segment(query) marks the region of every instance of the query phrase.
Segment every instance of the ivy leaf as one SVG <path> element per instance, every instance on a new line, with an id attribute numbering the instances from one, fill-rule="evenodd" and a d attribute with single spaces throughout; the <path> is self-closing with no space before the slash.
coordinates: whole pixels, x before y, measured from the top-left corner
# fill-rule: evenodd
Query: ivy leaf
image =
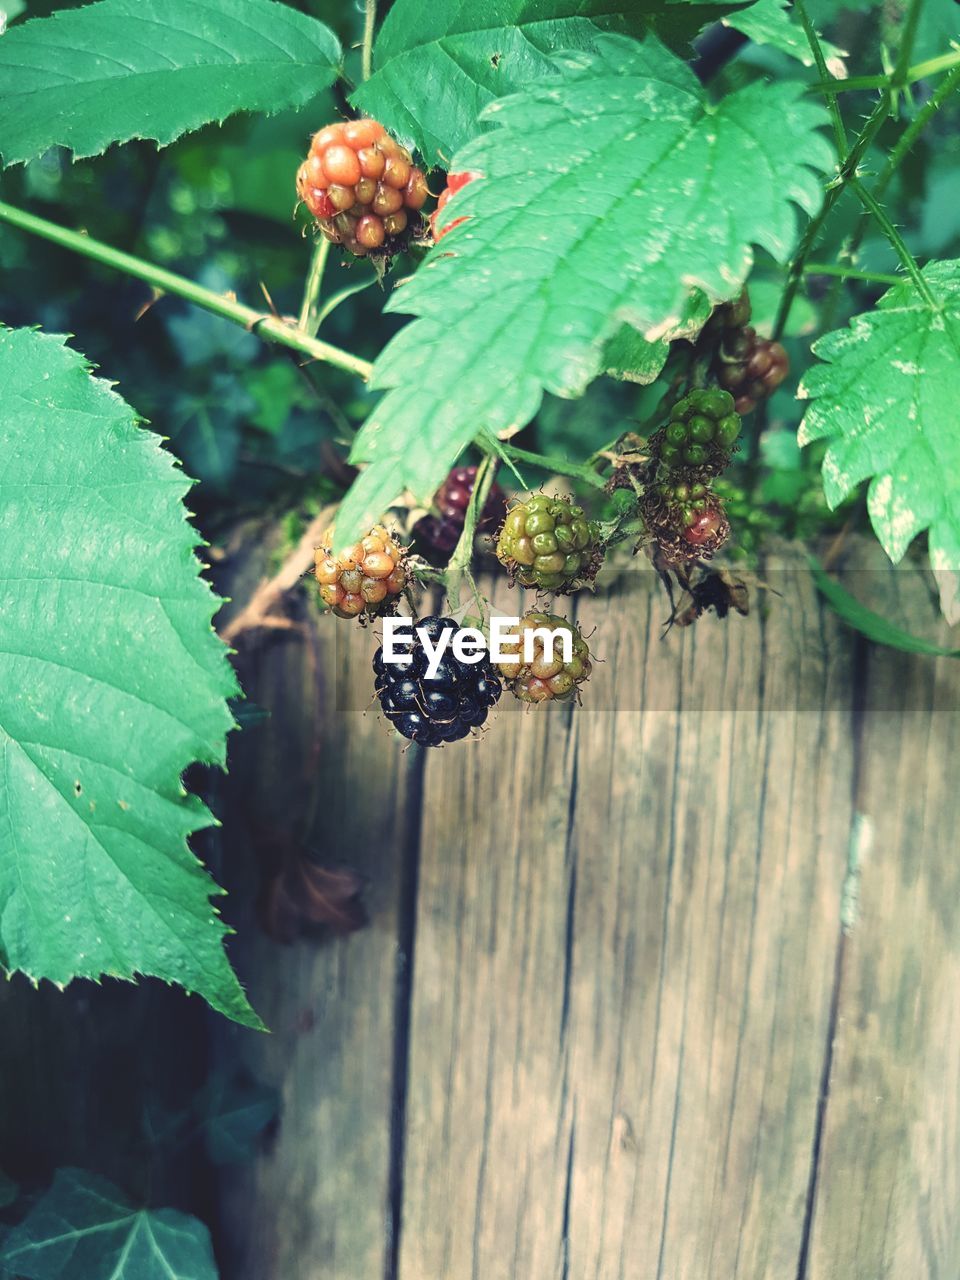
<path id="1" fill-rule="evenodd" d="M 231 718 L 226 699 L 236 692 L 236 681 L 210 621 L 220 602 L 198 576 L 195 532 L 186 521 L 182 499 L 191 484 L 130 409 L 60 338 L 23 330 L 0 330 L 0 428 L 3 500 L 0 504 L 0 929 L 0 967 L 64 984 L 77 977 L 154 975 L 203 995 L 214 1008 L 247 1025 L 259 1025 L 227 961 L 222 944 L 226 929 L 209 898 L 219 891 L 187 846 L 187 836 L 214 821 L 206 808 L 182 789 L 181 773 L 193 761 L 223 765 Z"/>
<path id="2" fill-rule="evenodd" d="M 427 501 L 459 453 L 481 429 L 510 433 L 534 417 L 544 391 L 576 398 L 604 366 L 604 345 L 627 322 L 652 343 L 679 324 L 692 287 L 701 290 L 711 304 L 736 297 L 750 269 L 754 242 L 782 261 L 788 256 L 798 234 L 794 201 L 810 213 L 819 206 L 823 191 L 811 168 L 830 168 L 833 153 L 817 129 L 824 119 L 823 108 L 803 98 L 802 85 L 755 83 L 712 106 L 687 66 L 651 35 L 642 44 L 619 36 L 600 36 L 596 51 L 562 56 L 559 73 L 489 107 L 486 116 L 501 125 L 457 154 L 454 167 L 486 175 L 462 188 L 444 208 L 445 222 L 467 218 L 448 232 L 410 282 L 395 290 L 388 308 L 419 316 L 388 343 L 375 365 L 373 385 L 390 389 L 356 438 L 352 460 L 371 464 L 349 493 L 338 521 L 338 543 L 377 519 L 405 487 Z"/>
<path id="3" fill-rule="evenodd" d="M 99 155 L 112 143 L 145 137 L 165 146 L 184 133 L 241 111 L 275 111 L 304 104 L 335 79 L 342 54 L 336 37 L 325 25 L 274 0 L 155 0 L 148 6 L 140 0 L 102 0 L 95 4 L 22 23 L 6 33 L 0 46 L 0 151 L 6 165 L 33 159 L 55 144 L 71 148 L 76 158 Z"/>
<path id="4" fill-rule="evenodd" d="M 800 24 L 793 19 L 787 0 L 756 0 L 750 6 L 722 19 L 724 25 L 739 31 L 757 44 L 770 46 L 810 67 L 815 61 L 810 45 Z M 829 68 L 835 76 L 845 77 L 845 52 L 821 37 L 820 43 Z"/>
<path id="5" fill-rule="evenodd" d="M 19 1226 L 10 1231 L 0 1246 L 0 1265 L 24 1280 L 218 1280 L 208 1229 L 194 1217 L 169 1209 L 136 1209 L 110 1182 L 79 1169 L 65 1168 L 57 1171 L 52 1185 Z"/>
<path id="6" fill-rule="evenodd" d="M 643 4 L 625 14 L 624 6 L 604 0 L 507 0 L 492 7 L 488 0 L 439 0 L 426 6 L 421 0 L 397 0 L 386 16 L 373 48 L 374 74 L 353 93 L 351 101 L 419 151 L 429 165 L 446 164 L 452 155 L 479 132 L 478 117 L 489 102 L 555 70 L 550 55 L 560 50 L 593 48 L 599 32 L 605 28 L 642 33 L 648 26 Z"/>
<path id="7" fill-rule="evenodd" d="M 230 1074 L 218 1072 L 211 1076 L 197 1100 L 197 1106 L 208 1156 L 215 1165 L 225 1165 L 246 1161 L 256 1155 L 261 1137 L 279 1113 L 279 1096 L 277 1090 L 239 1073 Z"/>
<path id="8" fill-rule="evenodd" d="M 880 299 L 874 311 L 853 317 L 849 328 L 826 335 L 815 344 L 814 351 L 825 363 L 808 371 L 799 394 L 813 400 L 800 427 L 800 444 L 823 438 L 830 441 L 823 463 L 824 493 L 832 509 L 869 477 L 868 508 L 873 528 L 892 562 L 899 562 L 915 535 L 929 529 L 929 557 L 944 590 L 944 605 L 948 603 L 951 579 L 943 576 L 960 568 L 960 436 L 956 428 L 956 398 L 960 380 L 960 260 L 929 263 L 923 273 L 939 305 L 931 309 L 909 281 L 893 287 Z"/>

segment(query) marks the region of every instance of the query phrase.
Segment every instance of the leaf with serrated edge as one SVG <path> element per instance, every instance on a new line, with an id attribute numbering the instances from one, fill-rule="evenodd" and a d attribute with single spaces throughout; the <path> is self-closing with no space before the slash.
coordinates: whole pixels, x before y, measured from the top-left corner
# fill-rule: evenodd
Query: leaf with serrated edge
<path id="1" fill-rule="evenodd" d="M 112 1183 L 81 1169 L 58 1169 L 51 1187 L 36 1203 L 24 1221 L 10 1231 L 0 1246 L 0 1267 L 25 1280 L 217 1280 L 218 1274 L 208 1230 L 197 1218 L 171 1209 L 136 1209 Z"/>
<path id="2" fill-rule="evenodd" d="M 688 67 L 650 36 L 641 44 L 622 37 L 603 36 L 596 52 L 563 57 L 563 75 L 544 80 L 487 109 L 501 127 L 473 142 L 456 157 L 454 167 L 486 175 L 462 188 L 444 208 L 444 222 L 467 218 L 447 233 L 412 280 L 396 290 L 388 308 L 418 315 L 388 344 L 375 365 L 373 385 L 389 390 L 356 439 L 352 459 L 371 464 L 347 497 L 338 519 L 337 540 L 350 540 L 405 488 L 427 501 L 459 453 L 483 427 L 503 434 L 522 427 L 537 411 L 544 389 L 565 397 L 577 397 L 602 368 L 605 343 L 626 322 L 652 343 L 678 324 L 691 288 L 698 288 L 714 303 L 736 297 L 750 270 L 755 242 L 783 261 L 797 240 L 796 204 L 812 213 L 823 197 L 812 168 L 829 168 L 833 154 L 818 130 L 824 109 L 804 98 L 802 85 L 756 83 L 710 106 Z"/>
<path id="3" fill-rule="evenodd" d="M 144 137 L 165 146 L 186 132 L 242 111 L 275 111 L 304 104 L 335 79 L 341 56 L 338 40 L 325 25 L 274 0 L 150 0 L 102 0 L 98 3 L 25 22 L 8 31 L 0 44 L 0 151 L 5 165 L 34 159 L 55 144 L 70 148 L 78 158 L 101 154 L 110 144 Z"/>
<path id="4" fill-rule="evenodd" d="M 214 1007 L 242 1023 L 259 1025 L 225 956 L 225 927 L 209 898 L 220 891 L 186 845 L 189 835 L 214 821 L 206 808 L 182 788 L 181 772 L 194 761 L 224 765 L 226 734 L 233 724 L 226 700 L 237 691 L 236 680 L 210 621 L 220 603 L 200 577 L 194 551 L 199 539 L 186 520 L 182 499 L 191 483 L 122 399 L 59 337 L 0 328 L 0 490 L 0 966 L 64 985 L 75 977 L 154 975 L 200 994 Z"/>
<path id="5" fill-rule="evenodd" d="M 419 0 L 397 0 L 386 16 L 374 46 L 374 74 L 352 93 L 351 103 L 376 118 L 424 157 L 428 164 L 443 164 L 485 126 L 477 121 L 487 104 L 554 70 L 550 55 L 563 50 L 592 49 L 601 30 L 614 29 L 642 34 L 649 20 L 643 4 L 624 12 L 624 7 L 595 0 L 554 0 L 549 6 L 538 0 L 436 0 L 428 5 Z"/>
<path id="6" fill-rule="evenodd" d="M 832 332 L 815 343 L 814 352 L 825 362 L 808 371 L 798 394 L 812 400 L 800 428 L 801 445 L 822 438 L 830 441 L 823 463 L 824 492 L 830 507 L 835 507 L 864 480 L 869 478 L 868 509 L 874 530 L 892 562 L 900 561 L 913 537 L 928 529 L 931 566 L 941 575 L 960 568 L 960 438 L 956 425 L 957 390 L 960 385 L 960 260 L 930 263 L 923 272 L 940 307 L 931 310 L 909 281 L 891 288 L 879 301 L 874 311 L 853 317 L 848 329 Z"/>
<path id="7" fill-rule="evenodd" d="M 796 59 L 806 66 L 813 66 L 815 61 L 810 44 L 800 23 L 794 20 L 786 0 L 757 0 L 750 6 L 722 19 L 723 24 L 741 32 L 756 44 L 770 46 Z M 820 45 L 832 74 L 843 78 L 846 74 L 844 59 L 847 53 L 820 37 Z"/>

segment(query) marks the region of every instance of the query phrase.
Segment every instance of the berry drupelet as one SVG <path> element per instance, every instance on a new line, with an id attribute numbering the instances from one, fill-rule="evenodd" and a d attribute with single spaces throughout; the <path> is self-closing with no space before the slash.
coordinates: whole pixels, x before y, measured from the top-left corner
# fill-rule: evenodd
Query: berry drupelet
<path id="1" fill-rule="evenodd" d="M 531 610 L 520 619 L 517 642 L 503 645 L 509 656 L 497 664 L 507 686 L 518 700 L 528 703 L 571 700 L 577 696 L 579 687 L 590 675 L 592 668 L 587 642 L 576 625 L 559 616 Z M 524 633 L 545 628 L 550 631 L 561 629 L 570 633 L 572 658 L 564 662 L 559 641 L 555 643 L 549 653 L 542 637 L 535 636 L 532 662 L 524 662 Z"/>
<path id="2" fill-rule="evenodd" d="M 407 573 L 403 565 L 405 552 L 382 525 L 377 525 L 359 542 L 332 556 L 332 534 L 325 535 L 324 544 L 315 551 L 315 575 L 320 587 L 321 598 L 337 616 L 345 618 L 379 616 L 395 611 L 400 596 L 407 584 Z"/>
<path id="3" fill-rule="evenodd" d="M 523 587 L 568 594 L 593 581 L 603 560 L 599 526 L 587 518 L 582 507 L 575 505 L 567 498 L 537 494 L 513 507 L 507 516 L 497 542 L 497 556 L 515 582 Z"/>
<path id="4" fill-rule="evenodd" d="M 453 469 L 434 498 L 434 509 L 415 523 L 413 533 L 420 544 L 439 555 L 447 555 L 454 549 L 463 531 L 466 513 L 475 486 L 478 467 L 465 466 Z M 490 531 L 503 519 L 506 508 L 506 498 L 499 485 L 493 484 L 477 524 L 478 532 Z"/>
<path id="5" fill-rule="evenodd" d="M 298 171 L 297 186 L 300 197 L 317 220 L 323 235 L 357 256 L 373 255 L 390 256 L 405 247 L 408 234 L 422 224 L 419 212 L 429 195 L 424 173 L 413 164 L 412 156 L 372 118 L 331 124 L 314 135 L 309 155 Z"/>
<path id="6" fill-rule="evenodd" d="M 434 644 L 444 630 L 456 633 L 460 626 L 453 618 L 431 616 L 416 624 L 409 662 L 405 665 L 384 662 L 382 648 L 377 649 L 373 661 L 376 694 L 384 715 L 402 736 L 422 745 L 435 747 L 467 737 L 472 730 L 485 722 L 489 710 L 499 699 L 503 689 L 486 656 L 476 663 L 460 662 L 447 647 L 432 678 L 427 674 L 428 656 L 417 632 L 424 628 Z"/>

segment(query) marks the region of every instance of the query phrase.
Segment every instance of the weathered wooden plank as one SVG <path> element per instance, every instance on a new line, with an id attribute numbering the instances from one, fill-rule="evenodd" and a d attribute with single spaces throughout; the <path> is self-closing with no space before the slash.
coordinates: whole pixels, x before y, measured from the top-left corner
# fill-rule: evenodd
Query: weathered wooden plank
<path id="1" fill-rule="evenodd" d="M 865 671 L 857 802 L 873 836 L 861 842 L 859 872 L 851 877 L 857 908 L 844 948 L 836 1030 L 820 1154 L 809 1272 L 810 1280 L 883 1280 L 887 1277 L 952 1280 L 960 1274 L 960 855 L 960 798 L 954 774 L 960 750 L 960 666 L 952 659 L 933 660 L 871 647 Z M 901 625 L 947 644 L 950 631 L 936 623 L 937 609 L 930 582 L 915 569 L 891 571 L 878 551 L 854 556 L 848 581 L 858 596 L 884 611 L 894 608 Z"/>
<path id="2" fill-rule="evenodd" d="M 440 752 L 427 763 L 412 1001 L 400 1280 L 625 1277 L 783 1276 L 794 1273 L 801 1243 L 852 806 L 848 644 L 822 610 L 796 554 L 774 583 L 785 595 L 746 620 L 706 620 L 659 643 L 665 604 L 649 573 L 629 572 L 606 597 L 579 606 L 585 628 L 597 623 L 594 645 L 606 657 L 566 735 L 563 710 L 504 708 L 492 738 L 469 753 Z"/>
<path id="3" fill-rule="evenodd" d="M 403 753 L 374 713 L 364 714 L 372 693 L 373 632 L 354 625 L 317 618 L 305 607 L 299 619 L 302 629 L 241 654 L 241 672 L 246 692 L 271 717 L 233 742 L 225 809 L 223 876 L 243 908 L 232 953 L 258 1011 L 273 1033 L 266 1037 L 216 1022 L 215 1059 L 227 1067 L 242 1061 L 258 1078 L 280 1087 L 284 1111 L 271 1147 L 250 1165 L 224 1171 L 220 1195 L 221 1223 L 218 1244 L 231 1280 L 362 1280 L 383 1275 L 390 1255 L 390 1171 L 395 989 L 403 959 L 398 952 L 400 898 L 410 842 L 416 831 L 416 755 Z M 284 839 L 313 851 L 326 863 L 350 865 L 367 877 L 368 928 L 345 939 L 306 937 L 287 947 L 264 935 L 252 909 L 258 866 Z"/>

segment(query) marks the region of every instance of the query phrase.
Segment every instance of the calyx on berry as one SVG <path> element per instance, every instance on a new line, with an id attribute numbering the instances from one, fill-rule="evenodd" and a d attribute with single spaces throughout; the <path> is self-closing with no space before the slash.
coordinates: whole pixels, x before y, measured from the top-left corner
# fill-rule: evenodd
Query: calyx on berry
<path id="1" fill-rule="evenodd" d="M 314 135 L 308 157 L 298 171 L 297 186 L 300 197 L 317 220 L 321 232 L 334 243 L 340 244 L 355 256 L 390 256 L 405 247 L 410 234 L 424 225 L 419 212 L 429 195 L 425 175 L 414 163 L 409 152 L 390 136 L 379 122 L 366 118 L 329 125 Z"/>
<path id="2" fill-rule="evenodd" d="M 377 649 L 373 661 L 376 694 L 384 715 L 404 737 L 426 746 L 437 747 L 463 738 L 486 721 L 489 709 L 501 696 L 502 686 L 486 656 L 474 663 L 460 661 L 448 646 L 431 676 L 428 672 L 429 658 L 420 634 L 424 630 L 434 646 L 443 631 L 457 632 L 461 627 L 453 618 L 431 616 L 417 623 L 413 633 L 409 663 L 405 665 L 384 661 L 382 647 Z"/>
<path id="3" fill-rule="evenodd" d="M 592 668 L 588 646 L 577 625 L 557 615 L 530 610 L 521 618 L 515 641 L 505 641 L 500 648 L 509 655 L 498 663 L 498 669 L 507 686 L 519 701 L 534 703 L 554 700 L 567 701 L 577 697 L 579 687 L 590 675 Z M 543 636 L 533 634 L 533 659 L 528 663 L 524 661 L 524 634 L 543 630 L 548 632 L 565 631 L 570 635 L 570 659 L 564 660 L 559 637 L 549 651 Z"/>
<path id="4" fill-rule="evenodd" d="M 405 552 L 383 525 L 375 525 L 368 535 L 336 556 L 332 554 L 332 533 L 325 534 L 324 543 L 315 553 L 315 575 L 320 587 L 320 596 L 336 615 L 343 618 L 382 616 L 395 611 L 399 598 L 408 583 L 404 562 Z"/>
<path id="5" fill-rule="evenodd" d="M 603 559 L 599 526 L 587 518 L 582 507 L 575 505 L 567 498 L 537 494 L 513 507 L 507 516 L 497 542 L 497 556 L 514 580 L 524 587 L 569 594 L 594 580 Z"/>
<path id="6" fill-rule="evenodd" d="M 640 500 L 640 510 L 647 528 L 657 545 L 662 563 L 673 567 L 711 558 L 729 538 L 730 526 L 721 500 L 705 480 L 697 478 L 698 472 L 691 472 L 689 479 L 670 479 L 665 482 L 651 484 Z"/>

